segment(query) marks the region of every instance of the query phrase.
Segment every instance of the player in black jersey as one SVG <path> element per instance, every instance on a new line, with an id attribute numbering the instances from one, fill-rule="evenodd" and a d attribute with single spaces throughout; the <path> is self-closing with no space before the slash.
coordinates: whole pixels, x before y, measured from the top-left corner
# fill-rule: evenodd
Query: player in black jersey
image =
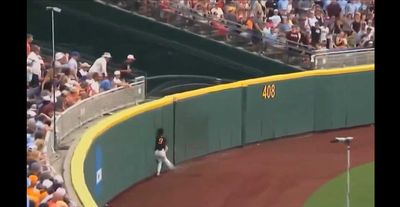
<path id="1" fill-rule="evenodd" d="M 170 169 L 174 169 L 174 165 L 169 161 L 166 155 L 167 150 L 168 152 L 167 140 L 164 136 L 163 133 L 163 129 L 161 128 L 157 130 L 157 133 L 155 143 L 155 156 L 157 160 L 158 164 L 157 165 L 157 170 L 156 175 L 159 177 L 162 166 L 163 161 L 167 166 Z"/>

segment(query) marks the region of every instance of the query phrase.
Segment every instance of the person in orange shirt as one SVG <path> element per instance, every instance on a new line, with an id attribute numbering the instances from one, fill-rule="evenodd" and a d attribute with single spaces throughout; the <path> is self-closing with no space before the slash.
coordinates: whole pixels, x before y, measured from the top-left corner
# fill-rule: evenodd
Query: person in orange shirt
<path id="1" fill-rule="evenodd" d="M 40 191 L 36 189 L 35 190 L 36 183 L 37 185 L 38 177 L 35 175 L 30 175 L 29 178 L 30 182 L 30 186 L 28 187 L 27 188 L 27 194 L 30 200 L 34 201 L 36 207 L 37 206 L 38 206 L 40 202 Z"/>

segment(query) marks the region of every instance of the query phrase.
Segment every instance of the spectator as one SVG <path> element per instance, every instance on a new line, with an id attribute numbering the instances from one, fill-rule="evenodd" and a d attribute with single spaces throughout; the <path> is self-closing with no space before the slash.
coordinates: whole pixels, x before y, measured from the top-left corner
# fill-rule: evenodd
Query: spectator
<path id="1" fill-rule="evenodd" d="M 323 2 L 322 0 L 314 0 L 314 3 L 320 7 L 321 8 L 323 8 L 324 7 Z"/>
<path id="2" fill-rule="evenodd" d="M 323 0 L 323 8 L 326 12 L 328 6 L 331 4 L 331 0 Z"/>
<path id="3" fill-rule="evenodd" d="M 53 77 L 53 71 L 54 71 L 53 69 L 49 69 L 46 74 L 46 75 L 43 80 L 42 83 L 41 88 L 42 92 L 43 90 L 52 91 Z"/>
<path id="4" fill-rule="evenodd" d="M 287 33 L 286 34 L 286 38 L 289 42 L 288 41 L 288 45 L 293 47 L 293 46 L 297 47 L 297 44 L 295 43 L 299 43 L 301 38 L 301 35 L 299 31 L 299 27 L 295 25 L 293 25 L 291 29 L 292 30 Z"/>
<path id="5" fill-rule="evenodd" d="M 252 6 L 252 11 L 250 11 L 254 14 L 257 14 L 254 16 L 258 16 L 258 13 L 260 13 L 261 17 L 264 17 L 265 16 L 264 12 L 262 8 L 261 0 L 256 0 Z"/>
<path id="6" fill-rule="evenodd" d="M 132 66 L 131 66 L 136 60 L 135 56 L 133 54 L 129 54 L 126 59 L 122 64 L 119 71 L 121 72 L 121 78 L 127 81 L 127 80 L 132 79 L 135 77 L 135 72 L 136 72 Z"/>
<path id="7" fill-rule="evenodd" d="M 70 72 L 74 80 L 79 80 L 77 75 L 78 71 L 78 64 L 77 60 L 78 61 L 80 57 L 80 53 L 76 51 L 72 51 L 74 52 L 71 52 L 71 57 L 69 61 L 68 60 L 68 64 L 70 71 Z"/>
<path id="8" fill-rule="evenodd" d="M 116 86 L 117 87 L 125 86 L 129 85 L 122 79 L 121 81 L 121 75 L 120 71 L 115 71 L 114 73 L 114 77 L 113 82 Z"/>
<path id="9" fill-rule="evenodd" d="M 66 94 L 64 101 L 64 105 L 66 109 L 67 108 L 77 103 L 80 99 L 79 93 L 79 89 L 76 87 L 70 87 L 68 93 L 64 93 Z"/>
<path id="10" fill-rule="evenodd" d="M 346 33 L 344 33 L 343 31 L 339 33 L 335 39 L 334 47 L 339 48 L 347 48 L 347 37 Z"/>
<path id="11" fill-rule="evenodd" d="M 343 21 L 340 19 L 336 19 L 335 22 L 333 29 L 333 34 L 338 34 L 342 32 L 343 30 Z"/>
<path id="12" fill-rule="evenodd" d="M 89 96 L 92 96 L 99 93 L 100 91 L 100 86 L 99 82 L 102 78 L 102 77 L 99 73 L 95 72 L 92 75 L 91 79 L 89 79 L 85 80 L 89 83 L 90 88 L 89 92 L 90 90 Z"/>
<path id="13" fill-rule="evenodd" d="M 317 46 L 321 41 L 321 35 L 322 31 L 320 27 L 318 22 L 316 22 L 314 26 L 311 27 L 311 43 L 313 47 L 317 47 Z"/>
<path id="14" fill-rule="evenodd" d="M 360 0 L 352 0 L 355 8 L 355 12 L 360 12 L 362 9 L 362 4 Z"/>
<path id="15" fill-rule="evenodd" d="M 310 28 L 315 26 L 315 23 L 319 21 L 318 20 L 315 16 L 314 13 L 314 11 L 310 11 L 308 14 L 308 15 L 307 19 L 306 17 L 305 26 L 311 27 Z"/>
<path id="16" fill-rule="evenodd" d="M 80 89 L 80 94 L 81 100 L 83 100 L 89 97 L 89 94 L 91 94 L 91 89 L 88 82 L 84 81 L 83 80 L 80 84 L 81 90 Z"/>
<path id="17" fill-rule="evenodd" d="M 28 57 L 31 51 L 31 44 L 33 40 L 33 35 L 28 33 L 27 36 L 27 45 L 26 43 L 27 51 L 27 55 Z"/>
<path id="18" fill-rule="evenodd" d="M 279 0 L 277 3 L 277 8 L 280 12 L 283 11 L 288 11 L 288 9 L 289 1 L 287 0 Z"/>
<path id="19" fill-rule="evenodd" d="M 320 9 L 316 9 L 315 13 L 315 17 L 319 23 L 320 26 L 324 25 L 325 22 L 323 13 L 322 12 Z"/>
<path id="20" fill-rule="evenodd" d="M 108 52 L 104 52 L 104 54 L 94 62 L 92 66 L 89 70 L 89 73 L 95 73 L 95 72 L 102 76 L 106 77 L 107 75 L 107 64 L 110 60 L 111 58 L 111 54 Z"/>
<path id="21" fill-rule="evenodd" d="M 28 76 L 29 76 L 31 72 L 31 77 L 30 86 L 34 88 L 35 87 L 39 86 L 39 81 L 41 77 L 41 66 L 40 62 L 41 62 L 39 57 L 40 53 L 40 47 L 36 45 L 32 45 L 32 52 L 28 55 L 27 62 L 28 72 Z"/>
<path id="22" fill-rule="evenodd" d="M 91 66 L 92 65 L 87 64 L 89 63 L 83 62 L 85 63 L 80 64 L 79 68 L 80 68 L 78 73 L 77 75 L 80 81 L 81 80 L 83 81 L 87 79 L 88 72 Z"/>
<path id="23" fill-rule="evenodd" d="M 67 68 L 69 71 L 68 58 L 68 54 L 65 54 L 61 52 L 57 52 L 55 55 L 55 58 L 56 60 L 54 64 L 55 68 L 56 74 L 64 72 Z"/>
<path id="24" fill-rule="evenodd" d="M 112 81 L 113 77 L 114 76 L 110 75 L 108 76 L 102 80 L 101 80 L 99 88 L 100 88 L 100 92 L 108 91 L 109 90 L 113 88 L 113 86 Z"/>
<path id="25" fill-rule="evenodd" d="M 332 17 L 333 16 L 337 17 L 335 18 L 340 18 L 341 10 L 341 9 L 340 5 L 335 1 L 337 0 L 331 0 L 331 3 L 328 5 L 326 9 L 328 16 Z"/>
<path id="26" fill-rule="evenodd" d="M 260 42 L 262 41 L 262 33 L 264 26 L 262 12 L 257 12 L 257 16 L 254 18 L 253 27 L 252 41 L 253 45 L 253 50 L 257 51 L 255 52 L 260 52 L 262 44 L 261 46 Z"/>
<path id="27" fill-rule="evenodd" d="M 39 108 L 39 114 L 43 113 L 44 114 L 50 117 L 52 117 L 54 110 L 54 106 L 55 108 L 54 104 L 51 99 L 53 99 L 48 95 L 47 95 L 43 97 L 43 104 L 41 108 Z"/>
<path id="28" fill-rule="evenodd" d="M 212 15 L 216 17 L 218 18 L 216 19 L 223 19 L 224 15 L 224 13 L 222 9 L 215 4 L 214 6 L 213 4 L 213 8 L 210 10 L 211 14 Z"/>
<path id="29" fill-rule="evenodd" d="M 357 12 L 354 17 L 354 20 L 351 25 L 352 29 L 355 33 L 358 33 L 360 31 L 361 27 L 361 14 L 358 12 Z"/>
<path id="30" fill-rule="evenodd" d="M 367 20 L 367 26 L 369 29 L 370 27 L 373 34 L 375 31 L 375 27 L 373 25 L 373 21 L 374 20 L 371 19 Z"/>
<path id="31" fill-rule="evenodd" d="M 364 47 L 372 47 L 373 45 L 373 29 L 371 27 L 367 27 L 367 31 L 366 33 L 362 35 L 359 46 Z"/>
<path id="32" fill-rule="evenodd" d="M 348 2 L 347 0 L 337 0 L 337 2 L 341 8 L 341 12 L 344 13 L 345 13 L 345 8 Z"/>
<path id="33" fill-rule="evenodd" d="M 347 35 L 351 35 L 351 34 L 353 31 L 352 27 L 353 19 L 351 14 L 348 14 L 345 18 L 343 22 L 342 20 L 343 24 L 343 30 Z"/>
<path id="34" fill-rule="evenodd" d="M 66 192 L 64 188 L 57 188 L 55 192 L 52 194 L 48 196 L 41 202 L 46 203 L 51 207 L 54 206 L 56 206 L 57 201 L 63 201 L 65 196 Z"/>
<path id="35" fill-rule="evenodd" d="M 289 24 L 286 16 L 284 16 L 282 17 L 282 21 L 278 26 L 279 30 L 281 33 L 285 33 L 285 34 L 291 30 L 291 25 Z"/>
<path id="36" fill-rule="evenodd" d="M 358 34 L 353 31 L 351 31 L 349 35 L 348 33 L 347 39 L 348 47 L 352 48 L 355 47 L 356 47 L 356 41 L 355 43 L 356 38 L 356 34 Z"/>
<path id="37" fill-rule="evenodd" d="M 272 21 L 273 25 L 273 28 L 276 28 L 281 21 L 281 17 L 280 17 L 278 9 L 274 9 L 274 11 L 272 12 L 274 12 L 273 16 L 272 16 L 268 18 Z"/>
<path id="38" fill-rule="evenodd" d="M 354 3 L 352 2 L 355 0 L 349 0 L 345 8 L 345 13 L 344 11 L 345 15 L 351 14 L 352 15 L 354 15 L 356 12 L 356 7 Z"/>

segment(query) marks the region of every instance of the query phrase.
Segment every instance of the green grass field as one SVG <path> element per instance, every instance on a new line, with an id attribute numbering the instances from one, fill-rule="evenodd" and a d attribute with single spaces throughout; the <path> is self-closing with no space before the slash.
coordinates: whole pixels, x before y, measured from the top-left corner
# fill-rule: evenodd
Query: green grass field
<path id="1" fill-rule="evenodd" d="M 352 169 L 350 172 L 350 207 L 374 207 L 374 162 L 370 162 L 372 163 L 365 164 Z M 346 190 L 347 186 L 346 179 L 346 173 L 344 173 L 339 176 L 328 182 L 322 186 L 315 192 L 308 199 L 304 205 L 304 207 L 346 207 Z"/>

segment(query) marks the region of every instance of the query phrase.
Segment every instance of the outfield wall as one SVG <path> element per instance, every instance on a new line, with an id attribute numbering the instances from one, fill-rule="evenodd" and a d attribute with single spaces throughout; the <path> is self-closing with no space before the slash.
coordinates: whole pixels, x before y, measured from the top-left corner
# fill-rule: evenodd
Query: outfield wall
<path id="1" fill-rule="evenodd" d="M 71 162 L 71 173 L 73 186 L 84 206 L 101 206 L 132 185 L 154 174 L 156 165 L 153 153 L 156 128 L 163 127 L 169 143 L 168 156 L 178 164 L 183 161 L 215 152 L 259 141 L 308 132 L 351 127 L 374 123 L 374 64 L 343 69 L 318 70 L 246 80 L 173 95 L 119 112 L 103 120 L 85 132 L 75 150 Z"/>

